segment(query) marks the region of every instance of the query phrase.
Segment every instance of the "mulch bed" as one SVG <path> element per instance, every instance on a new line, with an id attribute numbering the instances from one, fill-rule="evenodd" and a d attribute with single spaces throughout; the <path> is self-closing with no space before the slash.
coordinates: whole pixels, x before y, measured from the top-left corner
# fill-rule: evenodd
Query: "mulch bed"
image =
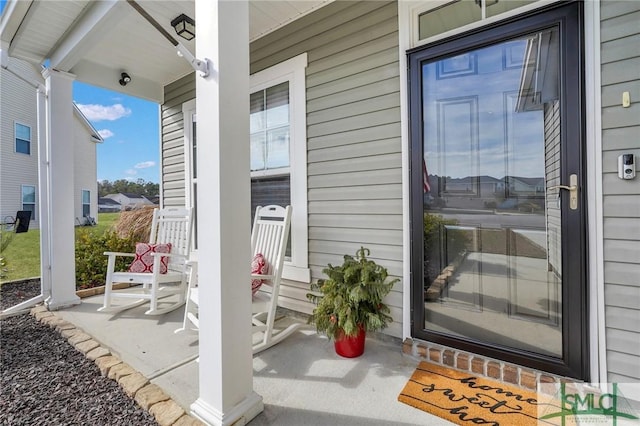
<path id="1" fill-rule="evenodd" d="M 0 324 L 0 425 L 157 425 L 153 417 L 125 394 L 116 382 L 102 376 L 94 363 L 87 359 L 54 330 L 40 323 L 29 314 L 22 314 L 3 319 Z M 21 282 L 5 283 L 0 286 L 0 309 L 5 309 L 39 294 L 40 290 L 39 279 Z"/>

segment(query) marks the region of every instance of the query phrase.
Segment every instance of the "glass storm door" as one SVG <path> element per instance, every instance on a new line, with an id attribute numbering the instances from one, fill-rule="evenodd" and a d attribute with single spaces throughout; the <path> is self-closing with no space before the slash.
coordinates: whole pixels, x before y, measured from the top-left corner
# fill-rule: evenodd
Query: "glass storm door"
<path id="1" fill-rule="evenodd" d="M 559 374 L 586 379 L 586 291 L 583 176 L 581 155 L 583 116 L 581 101 L 582 62 L 579 25 L 580 5 L 570 4 L 503 25 L 409 52 L 412 131 L 412 203 L 413 336 Z"/>

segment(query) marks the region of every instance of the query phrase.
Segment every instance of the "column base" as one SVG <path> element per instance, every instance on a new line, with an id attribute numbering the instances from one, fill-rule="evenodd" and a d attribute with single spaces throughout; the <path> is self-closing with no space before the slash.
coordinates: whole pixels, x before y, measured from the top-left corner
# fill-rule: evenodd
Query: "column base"
<path id="1" fill-rule="evenodd" d="M 77 305 L 81 303 L 81 299 L 74 294 L 74 297 L 55 299 L 51 297 L 45 300 L 45 304 L 49 310 L 53 311 L 54 310 L 58 310 L 63 308 L 72 306 Z"/>
<path id="2" fill-rule="evenodd" d="M 217 426 L 230 426 L 228 425 L 240 426 L 245 425 L 263 411 L 264 407 L 262 397 L 255 392 L 252 391 L 245 399 L 228 411 L 223 413 L 199 397 L 191 406 L 191 413 L 205 424 Z"/>

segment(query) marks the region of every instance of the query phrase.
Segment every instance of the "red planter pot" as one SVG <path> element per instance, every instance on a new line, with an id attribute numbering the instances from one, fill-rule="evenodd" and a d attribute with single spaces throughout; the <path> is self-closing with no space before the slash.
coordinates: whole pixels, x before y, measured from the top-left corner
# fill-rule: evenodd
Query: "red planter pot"
<path id="1" fill-rule="evenodd" d="M 358 357 L 363 354 L 365 347 L 365 342 L 366 332 L 363 326 L 359 326 L 359 333 L 354 336 L 344 336 L 342 330 L 339 335 L 335 340 L 334 345 L 336 353 L 342 357 L 351 358 Z"/>

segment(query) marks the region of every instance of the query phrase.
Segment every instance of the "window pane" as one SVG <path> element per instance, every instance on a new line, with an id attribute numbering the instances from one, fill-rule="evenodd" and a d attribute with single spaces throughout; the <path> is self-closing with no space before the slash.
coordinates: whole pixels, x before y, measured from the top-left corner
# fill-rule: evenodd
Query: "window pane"
<path id="1" fill-rule="evenodd" d="M 267 128 L 271 128 L 275 126 L 280 126 L 289 123 L 289 91 L 288 82 L 286 82 L 273 87 L 266 89 L 266 98 Z"/>
<path id="2" fill-rule="evenodd" d="M 476 4 L 475 0 L 459 0 L 426 12 L 419 16 L 419 38 L 420 40 L 472 23 L 480 20 L 482 16 L 482 11 L 480 5 Z"/>
<path id="3" fill-rule="evenodd" d="M 289 127 L 286 127 L 278 129 L 267 131 L 267 161 L 266 168 L 270 169 L 289 166 Z"/>
<path id="4" fill-rule="evenodd" d="M 486 0 L 486 16 L 490 17 L 521 7 L 522 7 L 539 0 L 518 0 L 502 1 L 498 2 L 497 0 Z"/>
<path id="5" fill-rule="evenodd" d="M 82 193 L 82 200 L 83 204 L 89 204 L 90 202 L 90 191 L 86 190 L 83 190 Z"/>
<path id="6" fill-rule="evenodd" d="M 193 225 L 193 238 L 194 242 L 193 246 L 196 251 L 198 248 L 198 238 L 197 215 L 198 208 L 197 201 L 197 183 L 194 183 L 192 191 L 193 197 L 193 215 L 192 219 Z"/>
<path id="7" fill-rule="evenodd" d="M 30 154 L 30 142 L 24 140 L 18 139 L 16 139 L 16 152 L 20 153 L 29 154 Z"/>
<path id="8" fill-rule="evenodd" d="M 23 204 L 22 209 L 22 210 L 31 212 L 31 219 L 29 220 L 34 221 L 35 219 L 35 215 L 36 213 L 35 208 L 35 204 Z"/>
<path id="9" fill-rule="evenodd" d="M 15 128 L 15 133 L 16 139 L 20 139 L 28 141 L 32 140 L 31 139 L 31 131 L 30 127 L 19 124 L 16 123 Z"/>
<path id="10" fill-rule="evenodd" d="M 264 95 L 264 91 L 260 91 L 250 95 L 250 134 L 265 129 L 265 114 Z"/>
<path id="11" fill-rule="evenodd" d="M 264 178 L 255 178 L 251 180 L 251 220 L 253 220 L 257 206 L 264 206 L 272 204 L 283 206 L 291 205 L 290 190 L 290 175 Z M 291 235 L 290 233 L 285 256 L 291 257 Z"/>
<path id="12" fill-rule="evenodd" d="M 197 123 L 194 121 L 192 124 L 192 176 L 194 179 L 197 178 Z"/>
<path id="13" fill-rule="evenodd" d="M 251 171 L 260 170 L 264 170 L 265 166 L 265 134 L 262 132 L 250 135 L 250 163 Z"/>
<path id="14" fill-rule="evenodd" d="M 289 174 L 284 176 L 280 176 L 263 178 L 253 178 L 251 181 L 251 202 L 252 220 L 257 206 L 265 206 L 271 204 L 273 204 L 282 206 L 291 205 L 290 192 L 290 178 Z"/>
<path id="15" fill-rule="evenodd" d="M 22 189 L 22 202 L 25 203 L 35 203 L 36 198 L 35 197 L 35 187 L 33 186 L 23 186 Z"/>

